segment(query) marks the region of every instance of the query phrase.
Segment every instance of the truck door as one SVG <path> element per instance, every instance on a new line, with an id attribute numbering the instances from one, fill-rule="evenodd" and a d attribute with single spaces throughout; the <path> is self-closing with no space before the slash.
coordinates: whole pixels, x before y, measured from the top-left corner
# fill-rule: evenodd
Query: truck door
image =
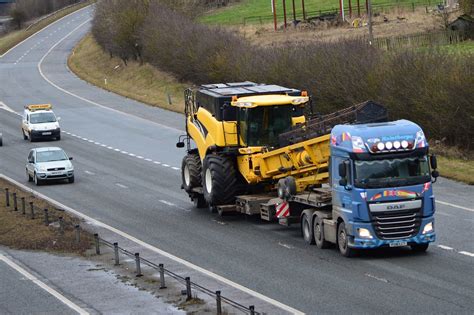
<path id="1" fill-rule="evenodd" d="M 331 164 L 332 184 L 332 191 L 334 211 L 334 218 L 338 216 L 343 217 L 347 224 L 348 220 L 352 220 L 352 169 L 351 161 L 347 158 L 333 156 Z M 341 185 L 341 179 L 343 179 L 340 174 L 339 169 L 341 164 L 345 165 L 346 171 L 345 178 L 347 182 L 346 185 Z"/>

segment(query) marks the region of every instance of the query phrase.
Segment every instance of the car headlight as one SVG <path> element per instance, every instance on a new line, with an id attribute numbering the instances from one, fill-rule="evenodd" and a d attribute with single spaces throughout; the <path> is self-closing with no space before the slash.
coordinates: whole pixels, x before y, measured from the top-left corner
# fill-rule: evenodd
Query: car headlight
<path id="1" fill-rule="evenodd" d="M 426 234 L 434 231 L 434 227 L 433 222 L 430 222 L 426 224 L 423 229 L 422 234 Z"/>
<path id="2" fill-rule="evenodd" d="M 44 172 L 47 170 L 45 166 L 39 166 L 38 169 L 39 171 Z"/>
<path id="3" fill-rule="evenodd" d="M 360 238 L 372 239 L 373 237 L 371 233 L 368 229 L 364 228 L 358 228 L 357 230 Z"/>

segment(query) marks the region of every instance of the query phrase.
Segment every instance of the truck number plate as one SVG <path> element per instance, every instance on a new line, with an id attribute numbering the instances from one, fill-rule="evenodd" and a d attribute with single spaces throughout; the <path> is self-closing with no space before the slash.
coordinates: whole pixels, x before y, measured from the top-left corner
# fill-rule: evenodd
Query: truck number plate
<path id="1" fill-rule="evenodd" d="M 388 245 L 391 247 L 395 247 L 406 246 L 407 244 L 407 242 L 405 241 L 396 241 L 398 242 L 393 242 Z"/>
<path id="2" fill-rule="evenodd" d="M 51 132 L 43 132 L 42 135 L 51 135 Z"/>

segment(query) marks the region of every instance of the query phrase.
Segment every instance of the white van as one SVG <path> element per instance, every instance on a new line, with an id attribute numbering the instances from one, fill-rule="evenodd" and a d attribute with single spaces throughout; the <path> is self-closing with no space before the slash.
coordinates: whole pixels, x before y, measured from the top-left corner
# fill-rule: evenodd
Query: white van
<path id="1" fill-rule="evenodd" d="M 33 105 L 27 105 L 25 108 L 22 119 L 22 131 L 24 140 L 28 139 L 32 141 L 40 139 L 53 139 L 60 140 L 61 134 L 59 123 L 60 117 L 57 118 L 52 110 L 52 105 L 48 104 L 37 104 Z"/>

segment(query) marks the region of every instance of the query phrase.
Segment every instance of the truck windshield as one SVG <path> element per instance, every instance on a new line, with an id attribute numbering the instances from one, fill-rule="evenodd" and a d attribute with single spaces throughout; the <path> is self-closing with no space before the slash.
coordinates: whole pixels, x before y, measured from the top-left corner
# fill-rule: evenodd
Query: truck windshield
<path id="1" fill-rule="evenodd" d="M 247 146 L 263 146 L 272 147 L 278 145 L 278 138 L 279 134 L 290 130 L 292 125 L 291 116 L 292 118 L 292 105 L 283 106 L 265 106 L 253 108 L 242 108 L 240 116 L 240 125 L 241 137 Z"/>
<path id="2" fill-rule="evenodd" d="M 392 187 L 425 183 L 431 180 L 429 166 L 427 156 L 423 157 L 418 157 L 398 159 L 394 159 L 367 161 L 355 161 L 355 170 L 354 183 L 356 187 L 365 188 L 375 188 Z"/>
<path id="3" fill-rule="evenodd" d="M 54 114 L 52 113 L 38 113 L 34 114 L 31 114 L 30 117 L 30 122 L 34 124 L 40 123 L 44 123 L 55 122 L 56 120 L 56 118 Z"/>

